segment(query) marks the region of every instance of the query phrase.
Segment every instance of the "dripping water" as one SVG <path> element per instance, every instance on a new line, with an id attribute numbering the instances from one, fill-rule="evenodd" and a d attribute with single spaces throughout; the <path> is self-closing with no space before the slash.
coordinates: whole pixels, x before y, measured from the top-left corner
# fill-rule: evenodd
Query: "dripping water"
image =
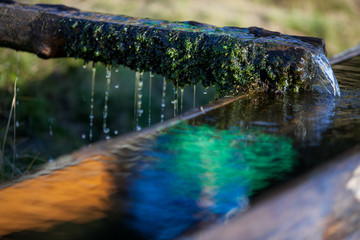
<path id="1" fill-rule="evenodd" d="M 150 70 L 149 77 L 149 98 L 148 100 L 149 104 L 148 109 L 149 107 L 148 114 L 148 126 L 152 125 L 151 124 L 151 98 L 152 84 L 152 80 L 154 76 L 152 72 Z"/>
<path id="2" fill-rule="evenodd" d="M 109 94 L 111 79 L 111 68 L 110 66 L 106 66 L 106 83 L 105 98 L 103 116 L 103 131 L 105 135 L 106 140 L 109 140 L 110 138 L 110 130 L 107 124 L 108 108 L 108 104 Z"/>
<path id="3" fill-rule="evenodd" d="M 174 106 L 174 117 L 178 116 L 178 81 L 177 79 L 176 86 L 174 86 L 174 94 L 172 103 Z"/>
<path id="4" fill-rule="evenodd" d="M 138 90 L 139 74 L 139 68 L 138 70 L 135 74 L 135 78 L 134 95 L 134 128 L 136 131 L 138 123 L 137 110 L 137 100 L 138 96 L 137 92 Z"/>
<path id="5" fill-rule="evenodd" d="M 207 95 L 208 91 L 207 93 L 208 88 L 207 86 L 204 90 L 203 94 L 206 95 Z"/>
<path id="6" fill-rule="evenodd" d="M 83 64 L 83 69 L 86 69 L 87 67 L 87 62 L 85 60 Z"/>
<path id="7" fill-rule="evenodd" d="M 136 71 L 136 84 L 135 89 L 136 87 L 135 96 L 135 111 L 136 119 L 135 123 L 136 127 L 136 131 L 140 131 L 141 129 L 141 127 L 139 123 L 139 119 L 142 115 L 143 111 L 142 106 L 142 99 L 143 81 L 143 72 Z"/>
<path id="8" fill-rule="evenodd" d="M 180 107 L 181 105 L 180 109 L 180 113 L 184 112 L 183 111 L 183 102 L 184 92 L 184 88 L 181 88 L 181 101 L 180 99 L 181 102 Z"/>
<path id="9" fill-rule="evenodd" d="M 193 108 L 195 108 L 196 104 L 196 86 L 194 83 L 193 90 Z"/>
<path id="10" fill-rule="evenodd" d="M 49 119 L 48 117 L 49 127 L 49 136 L 53 136 L 53 130 L 54 118 L 50 117 Z"/>
<path id="11" fill-rule="evenodd" d="M 89 141 L 92 142 L 93 136 L 93 131 L 94 113 L 94 96 L 95 82 L 96 68 L 96 64 L 94 61 L 92 69 L 91 91 L 90 105 L 89 126 Z"/>
<path id="12" fill-rule="evenodd" d="M 164 120 L 164 115 L 165 105 L 166 89 L 166 80 L 164 76 L 163 81 L 162 95 L 161 104 L 161 122 L 165 121 Z"/>
<path id="13" fill-rule="evenodd" d="M 317 75 L 312 87 L 315 90 L 322 93 L 326 93 L 330 94 L 334 96 L 340 96 L 340 91 L 338 83 L 336 78 L 333 72 L 330 64 L 327 58 L 324 54 L 320 53 L 320 54 L 313 55 L 313 61 L 314 59 L 316 66 L 317 64 Z"/>

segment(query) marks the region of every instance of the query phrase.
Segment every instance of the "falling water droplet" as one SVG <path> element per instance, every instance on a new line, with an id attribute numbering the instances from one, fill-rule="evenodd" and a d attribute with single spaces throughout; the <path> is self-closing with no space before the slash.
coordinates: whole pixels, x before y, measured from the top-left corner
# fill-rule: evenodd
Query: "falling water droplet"
<path id="1" fill-rule="evenodd" d="M 81 136 L 82 139 L 86 139 L 86 134 L 83 133 Z"/>
<path id="2" fill-rule="evenodd" d="M 183 110 L 183 102 L 184 92 L 184 88 L 181 88 L 181 106 L 180 104 L 181 108 L 180 106 L 180 111 L 182 114 Z"/>
<path id="3" fill-rule="evenodd" d="M 19 121 L 16 121 L 16 125 L 15 123 L 16 127 L 19 127 L 20 126 Z"/>
<path id="4" fill-rule="evenodd" d="M 49 163 L 52 163 L 54 160 L 51 156 L 48 160 Z"/>
<path id="5" fill-rule="evenodd" d="M 52 136 L 53 136 L 53 132 L 51 124 L 49 127 L 49 135 Z"/>
<path id="6" fill-rule="evenodd" d="M 53 136 L 53 130 L 52 125 L 53 127 L 54 119 L 53 118 L 49 118 L 48 120 L 49 124 L 49 135 L 52 136 Z"/>
<path id="7" fill-rule="evenodd" d="M 166 80 L 164 76 L 163 81 L 162 97 L 161 104 L 161 122 L 165 121 L 164 120 L 164 115 L 165 105 L 166 89 Z"/>
<path id="8" fill-rule="evenodd" d="M 151 124 L 151 98 L 152 84 L 152 80 L 154 76 L 152 72 L 150 70 L 149 77 L 149 101 L 148 99 L 149 104 L 148 117 L 148 126 L 152 125 Z"/>
<path id="9" fill-rule="evenodd" d="M 209 92 L 207 92 L 208 88 L 207 86 L 204 90 L 203 94 L 205 95 Z"/>
<path id="10" fill-rule="evenodd" d="M 196 104 L 196 85 L 194 85 L 193 90 L 193 108 L 195 108 Z"/>
<path id="11" fill-rule="evenodd" d="M 137 100 L 138 94 L 137 94 L 139 78 L 139 74 L 137 71 L 135 74 L 135 78 L 134 95 L 134 127 L 135 131 L 138 123 L 137 112 Z M 139 69 L 138 70 L 139 72 Z"/>
<path id="12" fill-rule="evenodd" d="M 91 91 L 90 109 L 89 120 L 90 120 L 89 127 L 89 141 L 92 142 L 93 136 L 93 131 L 94 113 L 94 96 L 95 82 L 96 68 L 96 64 L 94 61 L 92 69 Z"/>
<path id="13" fill-rule="evenodd" d="M 175 118 L 178 114 L 178 80 L 176 86 L 174 86 L 174 94 L 172 102 L 171 102 L 174 106 L 174 116 Z"/>
<path id="14" fill-rule="evenodd" d="M 110 131 L 107 125 L 108 109 L 108 104 L 109 94 L 111 79 L 111 68 L 110 66 L 106 66 L 106 81 L 105 98 L 104 104 L 103 119 L 103 132 L 104 132 L 106 136 L 107 141 L 110 136 L 109 135 L 109 131 Z"/>
<path id="15" fill-rule="evenodd" d="M 87 62 L 85 60 L 83 64 L 83 69 L 86 69 L 87 67 Z"/>
<path id="16" fill-rule="evenodd" d="M 136 113 L 135 111 L 136 118 L 135 116 L 136 121 L 135 122 L 136 130 L 140 132 L 141 128 L 139 125 L 139 119 L 142 115 L 143 111 L 142 106 L 142 99 L 143 93 L 142 95 L 143 85 L 143 72 L 136 71 L 136 92 L 135 90 L 136 97 L 136 103 L 135 101 L 136 107 Z"/>
<path id="17" fill-rule="evenodd" d="M 117 90 L 119 88 L 119 84 L 115 84 L 114 86 Z"/>
<path id="18" fill-rule="evenodd" d="M 118 130 L 114 130 L 114 135 L 118 135 L 119 131 L 118 133 Z"/>
<path id="19" fill-rule="evenodd" d="M 115 70 L 115 72 L 119 72 L 119 68 L 118 66 Z"/>

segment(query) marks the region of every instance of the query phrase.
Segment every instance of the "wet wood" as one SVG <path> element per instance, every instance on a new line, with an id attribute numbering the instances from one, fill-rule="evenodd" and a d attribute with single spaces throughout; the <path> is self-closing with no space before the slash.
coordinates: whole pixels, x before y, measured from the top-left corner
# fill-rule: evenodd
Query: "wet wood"
<path id="1" fill-rule="evenodd" d="M 53 239 L 60 232 L 60 239 L 83 239 L 87 224 L 97 223 L 112 214 L 121 217 L 124 210 L 127 184 L 127 177 L 133 173 L 137 166 L 137 161 L 142 151 L 150 147 L 153 140 L 162 130 L 186 120 L 200 116 L 211 110 L 219 108 L 240 98 L 241 97 L 221 99 L 204 107 L 194 109 L 183 115 L 160 124 L 155 125 L 140 132 L 134 132 L 106 141 L 97 143 L 90 147 L 85 147 L 73 153 L 60 157 L 54 161 L 45 164 L 34 173 L 24 176 L 16 180 L 5 183 L 0 186 L 0 235 L 0 239 L 29 239 L 27 235 L 25 238 L 22 234 L 32 234 L 37 237 L 31 239 L 37 239 L 45 233 L 52 237 L 44 239 Z M 71 225 L 73 229 L 83 229 L 78 232 L 74 230 L 70 231 L 65 230 L 67 225 Z M 104 222 L 105 226 L 97 224 L 96 226 L 107 230 L 109 222 Z M 90 232 L 85 239 L 94 239 Z M 118 222 L 114 228 L 120 232 Z M 96 227 L 91 230 L 96 231 Z"/>
<path id="2" fill-rule="evenodd" d="M 80 58 L 89 61 L 101 62 L 105 64 L 114 66 L 123 65 L 133 70 L 150 71 L 163 76 L 174 84 L 178 81 L 179 87 L 195 84 L 201 82 L 204 87 L 215 86 L 220 97 L 251 90 L 281 93 L 288 91 L 297 92 L 310 87 L 317 74 L 317 65 L 312 56 L 326 54 L 324 41 L 318 38 L 286 35 L 256 27 L 245 28 L 231 27 L 218 27 L 193 21 L 179 22 L 151 19 L 142 19 L 119 15 L 112 15 L 96 13 L 82 12 L 76 9 L 60 5 L 28 5 L 10 1 L 0 1 L 0 46 L 7 47 L 22 51 L 32 52 L 43 58 L 68 57 Z"/>
<path id="3" fill-rule="evenodd" d="M 45 58 L 63 57 L 67 55 L 65 51 L 64 45 L 68 38 L 64 33 L 68 31 L 74 31 L 74 29 L 65 29 L 70 27 L 60 23 L 61 20 L 71 20 L 74 16 L 79 20 L 87 21 L 107 22 L 115 16 L 95 13 L 86 13 L 81 17 L 75 15 L 80 12 L 78 9 L 62 5 L 48 4 L 44 4 L 28 5 L 9 0 L 0 0 L 0 17 L 1 21 L 0 28 L 0 46 L 13 48 L 17 50 L 31 52 L 36 54 L 40 57 Z M 257 37 L 282 36 L 287 36 L 277 32 L 275 32 L 255 27 L 249 27 L 247 31 Z M 323 40 L 318 38 L 298 36 L 291 36 L 302 41 L 321 48 L 325 51 L 325 45 Z M 205 24 L 192 21 L 183 23 L 197 27 L 212 26 Z M 125 23 L 118 20 L 118 24 L 121 25 Z M 228 29 L 241 29 L 234 27 L 228 27 Z M 278 46 L 280 51 L 282 46 Z M 130 19 L 127 16 L 126 20 Z M 139 28 L 142 26 L 139 23 Z M 130 18 L 136 20 L 140 19 Z"/>
<path id="4" fill-rule="evenodd" d="M 35 6 L 26 5 L 10 1 L 0 1 L 0 46 L 7 47 L 22 51 L 26 51 L 37 54 L 39 57 L 44 58 L 63 57 L 67 55 L 64 51 L 64 44 L 66 40 L 66 36 L 62 35 L 59 31 L 61 26 L 59 23 L 61 17 L 58 12 L 65 11 L 78 11 L 75 9 L 59 5 L 55 5 L 48 7 L 45 5 Z"/>
<path id="5" fill-rule="evenodd" d="M 334 56 L 329 60 L 331 65 L 337 64 L 352 58 L 358 56 L 360 56 L 360 44 L 358 44 L 358 45 L 343 52 Z"/>
<path id="6" fill-rule="evenodd" d="M 338 157 L 328 164 L 308 174 L 280 189 L 274 191 L 265 196 L 254 205 L 250 211 L 230 221 L 226 224 L 215 226 L 197 233 L 191 237 L 184 238 L 186 239 L 198 239 L 215 240 L 219 239 L 228 240 L 261 240 L 272 239 L 276 240 L 295 239 L 322 239 L 326 240 L 345 239 L 360 239 L 360 233 L 360 145 L 350 152 Z"/>

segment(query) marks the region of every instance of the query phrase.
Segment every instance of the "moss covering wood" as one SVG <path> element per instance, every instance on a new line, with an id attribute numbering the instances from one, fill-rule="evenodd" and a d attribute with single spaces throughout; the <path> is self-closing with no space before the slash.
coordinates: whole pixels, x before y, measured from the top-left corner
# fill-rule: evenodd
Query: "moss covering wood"
<path id="1" fill-rule="evenodd" d="M 31 11 L 38 11 L 37 26 L 44 26 L 53 32 L 50 40 L 56 41 L 56 45 L 48 43 L 49 49 L 54 45 L 60 53 L 55 53 L 43 46 L 39 55 L 43 57 L 52 57 L 65 56 L 79 58 L 89 61 L 101 62 L 111 66 L 124 65 L 134 70 L 145 71 L 151 71 L 164 76 L 167 80 L 177 84 L 181 87 L 201 82 L 205 87 L 214 86 L 220 97 L 226 95 L 252 90 L 267 91 L 281 93 L 288 91 L 296 92 L 310 87 L 316 75 L 316 67 L 312 56 L 324 52 L 324 44 L 320 39 L 289 36 L 254 27 L 248 28 L 225 27 L 221 28 L 195 22 L 174 22 L 146 19 L 138 19 L 125 16 L 106 15 L 82 12 L 62 6 L 41 5 L 37 6 L 21 5 L 21 8 L 31 8 Z"/>

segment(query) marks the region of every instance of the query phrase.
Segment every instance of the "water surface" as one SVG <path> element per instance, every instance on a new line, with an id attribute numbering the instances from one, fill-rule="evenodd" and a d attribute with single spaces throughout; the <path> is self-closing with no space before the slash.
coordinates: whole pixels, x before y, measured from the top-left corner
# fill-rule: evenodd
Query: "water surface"
<path id="1" fill-rule="evenodd" d="M 333 67 L 341 92 L 341 97 L 310 91 L 297 94 L 271 95 L 260 94 L 245 96 L 238 100 L 194 118 L 155 132 L 128 136 L 110 146 L 110 157 L 96 155 L 83 163 L 54 172 L 62 176 L 55 180 L 56 174 L 43 175 L 40 185 L 32 184 L 27 196 L 26 181 L 12 187 L 0 189 L 1 195 L 5 200 L 0 205 L 7 214 L 0 219 L 2 226 L 8 226 L 12 216 L 22 220 L 22 225 L 5 234 L 10 239 L 121 239 L 172 239 L 186 234 L 214 222 L 223 222 L 244 211 L 250 211 L 254 199 L 268 189 L 299 175 L 360 143 L 360 56 Z M 24 206 L 30 205 L 29 201 L 59 209 L 62 214 L 49 211 L 45 214 L 35 211 L 29 214 L 29 207 L 24 213 L 21 208 L 7 203 L 23 199 Z M 47 205 L 51 198 L 61 199 L 64 194 L 74 200 L 55 201 Z M 86 168 L 93 160 L 97 163 L 96 171 Z M 26 227 L 26 220 L 30 222 L 38 221 L 38 227 Z M 14 201 L 8 195 L 8 191 L 13 191 Z M 75 177 L 70 182 L 70 168 Z M 15 196 L 16 189 L 22 191 Z M 76 194 L 81 194 L 81 198 L 76 198 Z M 101 190 L 98 195 L 94 189 Z M 61 189 L 58 194 L 54 189 Z M 46 186 L 44 191 L 39 190 Z"/>

